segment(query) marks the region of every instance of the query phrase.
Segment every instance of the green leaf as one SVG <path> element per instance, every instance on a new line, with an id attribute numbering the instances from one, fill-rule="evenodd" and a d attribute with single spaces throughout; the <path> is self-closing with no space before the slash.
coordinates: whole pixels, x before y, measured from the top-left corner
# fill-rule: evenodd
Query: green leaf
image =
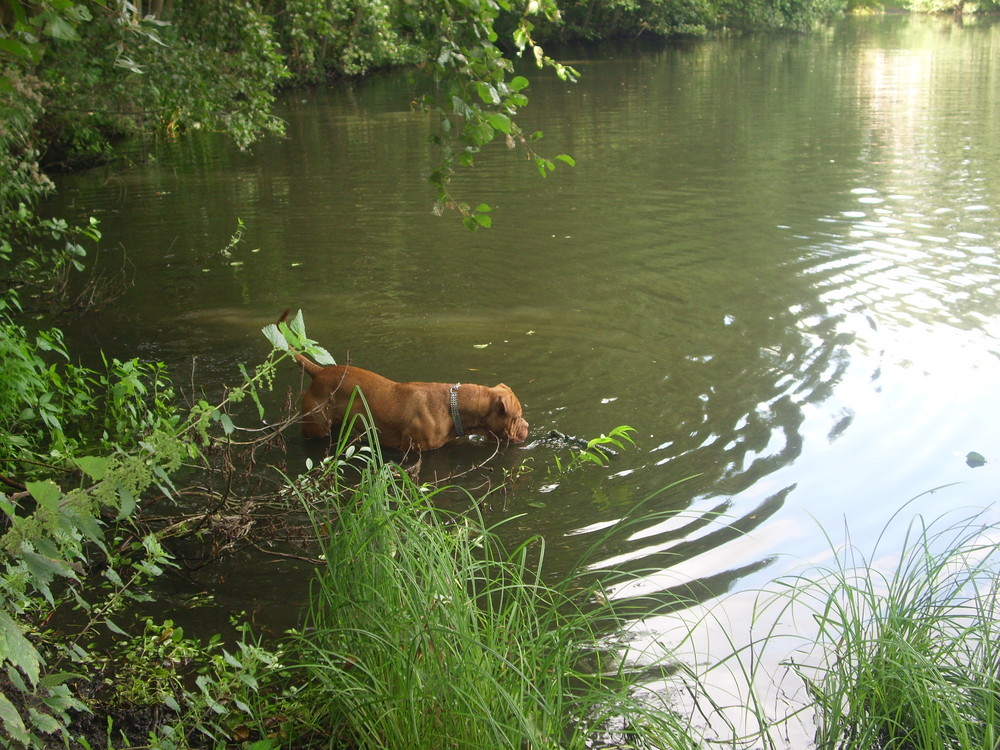
<path id="1" fill-rule="evenodd" d="M 560 160 L 571 166 L 577 165 L 574 159 L 568 155 L 564 154 L 561 154 L 554 157 Z"/>
<path id="2" fill-rule="evenodd" d="M 136 505 L 136 500 L 132 493 L 127 488 L 119 487 L 117 492 L 120 502 L 119 512 L 116 520 L 122 520 L 131 516 L 135 509 Z"/>
<path id="3" fill-rule="evenodd" d="M 324 365 L 336 365 L 336 362 L 333 356 L 324 348 L 315 344 L 312 344 L 306 348 L 307 353 L 312 357 L 317 364 Z"/>
<path id="4" fill-rule="evenodd" d="M 130 635 L 122 629 L 109 619 L 105 617 L 104 622 L 105 626 L 112 632 L 120 635 L 128 637 Z"/>
<path id="5" fill-rule="evenodd" d="M 115 586 L 121 588 L 125 586 L 119 574 L 113 567 L 107 567 L 103 572 L 103 576 Z"/>
<path id="6" fill-rule="evenodd" d="M 235 429 L 235 425 L 229 415 L 225 413 L 223 413 L 220 420 L 224 431 L 227 436 L 232 434 Z"/>
<path id="7" fill-rule="evenodd" d="M 97 482 L 104 478 L 109 459 L 106 457 L 97 457 L 85 456 L 73 459 L 77 466 L 87 475 Z"/>
<path id="8" fill-rule="evenodd" d="M 520 91 L 529 86 L 529 81 L 526 77 L 518 75 L 514 77 L 509 83 L 509 87 L 512 91 L 516 92 Z"/>
<path id="9" fill-rule="evenodd" d="M 501 101 L 495 89 L 492 85 L 479 81 L 475 85 L 477 93 L 482 101 L 487 104 L 497 104 Z"/>
<path id="10" fill-rule="evenodd" d="M 155 482 L 157 487 L 168 497 L 172 497 L 176 490 L 168 473 L 160 465 L 153 465 L 151 468 L 153 474 L 160 480 Z"/>
<path id="11" fill-rule="evenodd" d="M 32 707 L 29 711 L 29 715 L 36 729 L 44 734 L 48 734 L 56 732 L 60 729 L 60 723 L 51 715 L 42 713 Z"/>
<path id="12" fill-rule="evenodd" d="M 547 178 L 548 172 L 554 170 L 554 165 L 551 161 L 536 155 L 535 160 L 536 166 L 539 173 L 542 178 Z"/>
<path id="13" fill-rule="evenodd" d="M 259 416 L 262 420 L 264 416 L 264 407 L 260 399 L 256 388 L 251 385 L 249 391 L 251 398 L 257 407 Z M 242 363 L 237 363 L 242 376 L 247 384 L 252 384 L 253 379 L 247 371 L 245 367 Z"/>
<path id="14" fill-rule="evenodd" d="M 49 480 L 34 482 L 27 482 L 25 486 L 33 498 L 37 501 L 40 506 L 50 510 L 57 510 L 59 502 L 63 495 L 62 491 L 55 483 Z"/>
<path id="15" fill-rule="evenodd" d="M 33 686 L 38 683 L 40 669 L 40 660 L 38 652 L 24 636 L 18 626 L 4 611 L 0 611 L 0 659 L 10 662 L 27 676 Z"/>
<path id="16" fill-rule="evenodd" d="M 27 730 L 16 708 L 7 697 L 0 693 L 0 724 L 8 735 L 16 742 L 27 744 L 29 737 Z"/>
<path id="17" fill-rule="evenodd" d="M 6 38 L 0 40 L 0 51 L 6 52 L 17 57 L 28 58 L 37 60 L 37 45 L 30 46 L 16 39 Z"/>
<path id="18" fill-rule="evenodd" d="M 455 113 L 465 118 L 471 117 L 472 111 L 467 103 L 461 98 L 457 96 L 453 96 L 451 102 L 452 108 Z"/>
<path id="19" fill-rule="evenodd" d="M 49 586 L 56 575 L 70 578 L 76 578 L 74 571 L 64 561 L 36 553 L 26 547 L 22 547 L 20 555 L 33 579 L 33 583 L 38 590 L 50 604 L 55 604 Z"/>
<path id="20" fill-rule="evenodd" d="M 488 113 L 485 118 L 493 128 L 502 132 L 508 135 L 512 133 L 512 121 L 508 116 L 502 113 Z"/>
<path id="21" fill-rule="evenodd" d="M 274 348 L 283 351 L 289 351 L 289 344 L 284 335 L 281 333 L 276 324 L 269 324 L 262 329 L 262 332 L 271 343 Z"/>
<path id="22" fill-rule="evenodd" d="M 80 38 L 74 26 L 64 19 L 54 15 L 50 20 L 45 29 L 46 33 L 55 39 L 66 41 L 76 41 Z"/>
<path id="23" fill-rule="evenodd" d="M 68 510 L 65 516 L 83 536 L 103 549 L 104 549 L 104 541 L 102 528 L 96 516 L 89 513 L 72 510 Z"/>
<path id="24" fill-rule="evenodd" d="M 283 322 L 272 326 L 266 326 L 262 331 L 275 348 L 285 351 L 294 349 L 310 356 L 320 365 L 335 365 L 336 361 L 328 351 L 311 340 L 306 335 L 302 312 L 300 309 L 293 319 L 287 323 Z"/>

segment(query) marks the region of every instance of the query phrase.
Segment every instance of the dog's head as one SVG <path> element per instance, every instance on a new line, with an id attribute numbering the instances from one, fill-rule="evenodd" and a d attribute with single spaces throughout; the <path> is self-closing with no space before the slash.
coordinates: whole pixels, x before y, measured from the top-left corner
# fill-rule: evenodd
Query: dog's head
<path id="1" fill-rule="evenodd" d="M 528 424 L 523 418 L 521 404 L 511 389 L 506 385 L 502 383 L 490 389 L 490 410 L 487 420 L 487 429 L 499 438 L 515 442 L 523 442 L 528 434 Z"/>

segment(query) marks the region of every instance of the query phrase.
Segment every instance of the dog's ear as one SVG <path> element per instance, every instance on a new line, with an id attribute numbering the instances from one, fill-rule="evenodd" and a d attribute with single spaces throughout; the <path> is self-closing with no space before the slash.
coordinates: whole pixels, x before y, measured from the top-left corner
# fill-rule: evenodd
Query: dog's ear
<path id="1" fill-rule="evenodd" d="M 507 399 L 508 397 L 506 393 L 500 392 L 496 398 L 496 410 L 500 416 L 506 416 L 508 409 Z"/>

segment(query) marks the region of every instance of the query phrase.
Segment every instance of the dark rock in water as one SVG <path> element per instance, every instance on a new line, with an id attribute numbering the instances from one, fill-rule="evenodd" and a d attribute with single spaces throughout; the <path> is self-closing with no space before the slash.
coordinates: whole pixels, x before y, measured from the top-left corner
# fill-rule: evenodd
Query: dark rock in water
<path id="1" fill-rule="evenodd" d="M 974 451 L 967 454 L 966 458 L 966 462 L 969 467 L 974 468 L 981 467 L 987 463 L 985 458 L 977 452 Z"/>

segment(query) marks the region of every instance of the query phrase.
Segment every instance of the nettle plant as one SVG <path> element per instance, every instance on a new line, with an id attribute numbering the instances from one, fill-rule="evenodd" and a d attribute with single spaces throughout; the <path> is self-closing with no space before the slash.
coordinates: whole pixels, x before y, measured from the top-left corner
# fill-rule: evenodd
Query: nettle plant
<path id="1" fill-rule="evenodd" d="M 201 400 L 187 415 L 180 411 L 163 365 L 105 359 L 103 372 L 72 364 L 58 330 L 30 334 L 6 315 L 0 316 L 0 352 L 5 369 L 0 388 L 0 664 L 0 733 L 22 746 L 43 747 L 54 732 L 66 737 L 74 714 L 89 710 L 79 697 L 81 686 L 98 682 L 107 662 L 91 645 L 95 640 L 150 639 L 151 627 L 130 634 L 126 614 L 136 603 L 150 601 L 149 584 L 173 563 L 156 536 L 133 523 L 148 492 L 169 499 L 179 495 L 170 478 L 184 465 L 201 461 L 201 450 L 221 431 L 223 441 L 235 427 L 225 412 L 226 405 L 250 395 L 256 400 L 256 385 L 273 377 L 274 361 L 267 361 L 216 405 Z M 180 693 L 172 701 L 197 731 L 207 731 L 222 722 L 218 715 L 221 704 L 209 704 L 205 695 L 229 695 L 233 690 L 218 686 L 244 668 L 257 669 L 258 655 L 224 656 L 217 648 L 203 653 L 212 664 L 216 654 L 233 668 L 223 677 L 219 669 L 202 674 L 194 692 Z M 205 711 L 216 717 L 215 724 L 190 718 Z M 154 683 L 160 678 L 150 671 L 142 678 Z M 240 683 L 252 690 L 252 674 Z"/>

